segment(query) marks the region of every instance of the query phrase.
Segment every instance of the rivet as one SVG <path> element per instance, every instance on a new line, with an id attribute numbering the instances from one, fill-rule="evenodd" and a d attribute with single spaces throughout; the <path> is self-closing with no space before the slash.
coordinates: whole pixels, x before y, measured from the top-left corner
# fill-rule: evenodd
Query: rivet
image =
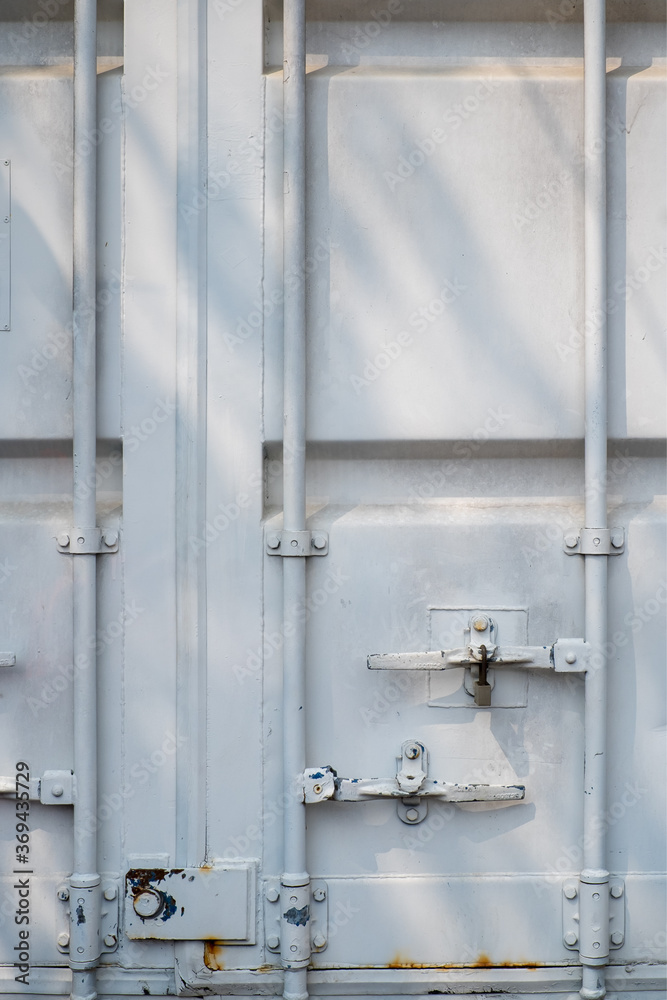
<path id="1" fill-rule="evenodd" d="M 290 544 L 291 544 L 292 547 L 297 547 L 298 545 L 298 540 L 296 539 L 292 539 Z"/>
<path id="2" fill-rule="evenodd" d="M 575 653 L 573 652 L 568 652 L 565 657 L 566 662 L 569 664 L 574 664 L 576 661 L 577 657 Z"/>
<path id="3" fill-rule="evenodd" d="M 280 894 L 278 889 L 274 887 L 269 887 L 266 892 L 266 897 L 269 902 L 276 902 L 280 899 Z"/>
<path id="4" fill-rule="evenodd" d="M 64 948 L 68 947 L 70 942 L 70 937 L 69 933 L 65 932 L 61 932 L 57 938 L 57 942 L 59 947 Z"/>
<path id="5" fill-rule="evenodd" d="M 297 946 L 298 945 L 294 944 L 290 946 L 290 951 L 292 952 L 296 952 L 297 950 Z"/>
<path id="6" fill-rule="evenodd" d="M 273 934 L 268 936 L 266 941 L 268 949 L 276 950 L 280 947 L 280 940 L 277 935 Z"/>
<path id="7" fill-rule="evenodd" d="M 83 947 L 79 947 L 78 946 L 77 951 L 79 954 L 83 954 L 84 953 L 84 949 Z"/>
<path id="8" fill-rule="evenodd" d="M 81 545 L 85 543 L 85 537 L 83 536 L 79 536 L 77 539 L 77 543 Z"/>
<path id="9" fill-rule="evenodd" d="M 600 898 L 600 894 L 598 893 L 593 893 L 592 896 L 593 899 L 596 900 Z"/>
<path id="10" fill-rule="evenodd" d="M 62 785 L 58 784 L 52 786 L 51 793 L 53 796 L 59 798 L 64 794 L 64 789 Z"/>
<path id="11" fill-rule="evenodd" d="M 599 546 L 601 540 L 600 537 L 594 537 L 593 539 L 593 543 L 595 546 Z"/>
<path id="12" fill-rule="evenodd" d="M 593 942 L 593 948 L 595 949 L 599 949 L 600 947 L 600 942 L 596 942 Z"/>
<path id="13" fill-rule="evenodd" d="M 568 899 L 572 899 L 576 898 L 577 894 L 577 890 L 576 886 L 572 885 L 567 885 L 564 889 L 564 894 Z"/>
<path id="14" fill-rule="evenodd" d="M 572 946 L 576 945 L 578 938 L 577 933 L 573 931 L 569 931 L 564 935 L 564 940 L 567 945 Z"/>
<path id="15" fill-rule="evenodd" d="M 290 897 L 290 902 L 293 903 L 297 903 L 298 901 L 298 897 L 294 895 Z"/>
<path id="16" fill-rule="evenodd" d="M 319 784 L 317 784 L 313 786 L 313 791 L 314 793 L 319 795 L 322 791 L 323 790 L 323 786 Z"/>

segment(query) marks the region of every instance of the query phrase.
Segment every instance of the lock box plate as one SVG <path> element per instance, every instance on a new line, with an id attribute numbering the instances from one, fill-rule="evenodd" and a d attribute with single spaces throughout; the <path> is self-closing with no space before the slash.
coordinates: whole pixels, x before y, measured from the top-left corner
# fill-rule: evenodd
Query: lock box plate
<path id="1" fill-rule="evenodd" d="M 254 944 L 256 931 L 255 904 L 256 866 L 245 862 L 237 865 L 230 864 L 177 869 L 131 869 L 125 876 L 125 932 L 130 939 L 186 940 L 208 940 L 241 944 Z"/>
<path id="2" fill-rule="evenodd" d="M 501 646 L 523 646 L 527 644 L 528 612 L 526 608 L 503 608 L 470 606 L 446 608 L 429 608 L 429 649 L 448 649 L 461 647 L 467 643 L 464 633 L 474 612 L 486 613 L 494 619 L 498 627 L 495 641 Z M 465 708 L 480 711 L 474 700 L 474 682 L 477 678 L 477 672 L 473 677 L 469 668 L 461 667 L 437 672 L 431 671 L 429 677 L 429 706 L 441 708 Z M 527 670 L 508 666 L 494 668 L 490 660 L 487 679 L 492 687 L 491 704 L 493 708 L 514 708 L 527 706 L 528 680 Z"/>

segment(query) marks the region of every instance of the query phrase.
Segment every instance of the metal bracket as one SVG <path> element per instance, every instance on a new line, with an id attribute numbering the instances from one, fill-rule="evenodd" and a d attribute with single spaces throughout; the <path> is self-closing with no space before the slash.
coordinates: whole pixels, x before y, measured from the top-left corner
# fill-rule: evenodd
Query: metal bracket
<path id="1" fill-rule="evenodd" d="M 284 530 L 269 532 L 266 537 L 266 548 L 267 554 L 285 557 L 323 556 L 328 554 L 328 533 L 323 531 L 291 531 Z"/>
<path id="2" fill-rule="evenodd" d="M 573 531 L 568 533 L 564 536 L 564 552 L 569 555 L 603 555 L 610 556 L 623 554 L 625 547 L 625 536 L 623 526 L 613 528 L 583 528 L 577 533 Z"/>
<path id="3" fill-rule="evenodd" d="M 97 527 L 81 528 L 74 527 L 59 534 L 56 539 L 59 553 L 68 554 L 103 554 L 118 552 L 118 532 L 113 530 L 103 530 Z"/>
<path id="4" fill-rule="evenodd" d="M 563 943 L 566 948 L 573 951 L 578 951 L 580 946 L 580 885 L 579 880 L 571 879 L 563 884 Z M 616 949 L 622 947 L 625 939 L 625 914 L 624 885 L 623 881 L 617 878 L 610 878 L 608 883 L 609 901 L 609 948 Z"/>
<path id="5" fill-rule="evenodd" d="M 116 881 L 104 878 L 101 884 L 100 939 L 102 952 L 112 952 L 118 949 L 119 904 L 118 895 L 118 886 Z M 70 906 L 66 905 L 64 912 L 65 919 L 63 929 L 57 934 L 57 942 L 58 950 L 63 954 L 69 954 L 70 938 L 69 929 L 70 913 Z M 66 883 L 59 886 L 57 890 L 57 898 L 65 904 L 69 904 L 70 894 L 70 887 Z"/>
<path id="6" fill-rule="evenodd" d="M 238 944 L 255 944 L 255 898 L 256 864 L 248 861 L 225 863 L 188 868 L 160 869 L 131 869 L 125 876 L 124 924 L 127 937 L 133 939 L 220 941 Z"/>
<path id="7" fill-rule="evenodd" d="M 12 667 L 16 665 L 16 657 L 15 653 L 5 652 L 0 652 L 0 667 Z"/>
<path id="8" fill-rule="evenodd" d="M 34 801 L 46 805 L 72 805 L 74 798 L 74 776 L 71 771 L 50 770 L 44 772 L 44 776 L 29 779 L 27 789 L 30 801 Z M 16 797 L 16 778 L 7 776 L 0 776 L 0 796 Z M 25 786 L 18 786 L 22 791 L 26 790 Z"/>
<path id="9" fill-rule="evenodd" d="M 392 778 L 339 778 L 334 770 L 328 766 L 307 769 L 303 775 L 304 800 L 308 805 L 331 799 L 348 802 L 370 801 L 376 798 L 390 798 L 403 800 L 398 805 L 398 816 L 404 822 L 414 826 L 427 816 L 427 799 L 435 798 L 448 802 L 472 802 L 517 801 L 525 798 L 525 785 L 458 784 L 443 782 L 428 778 L 428 751 L 422 743 L 416 740 L 407 740 L 401 746 L 401 756 L 397 757 L 396 775 Z"/>
<path id="10" fill-rule="evenodd" d="M 328 886 L 324 880 L 313 879 L 310 883 L 310 917 L 309 921 L 312 952 L 320 952 L 326 949 L 328 942 Z M 281 928 L 281 883 L 279 878 L 266 879 L 264 892 L 265 906 L 264 910 L 265 942 L 267 949 L 279 955 L 281 946 L 280 932 Z"/>

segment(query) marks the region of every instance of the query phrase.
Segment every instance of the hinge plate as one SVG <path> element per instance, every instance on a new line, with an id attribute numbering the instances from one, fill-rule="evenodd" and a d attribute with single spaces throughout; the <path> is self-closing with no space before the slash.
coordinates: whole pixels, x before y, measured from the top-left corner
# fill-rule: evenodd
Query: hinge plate
<path id="1" fill-rule="evenodd" d="M 311 894 L 310 913 L 311 948 L 313 952 L 320 952 L 326 949 L 328 941 L 328 886 L 325 880 L 313 879 L 310 883 Z M 279 878 L 265 879 L 264 894 L 265 905 L 264 909 L 265 943 L 268 951 L 276 954 L 280 953 L 281 914 L 280 897 L 281 882 Z"/>
<path id="2" fill-rule="evenodd" d="M 189 868 L 171 869 L 131 869 L 125 876 L 124 926 L 127 936 L 132 939 L 185 940 L 202 940 L 240 944 L 255 944 L 255 904 L 256 864 L 244 861 Z"/>
<path id="3" fill-rule="evenodd" d="M 324 556 L 328 554 L 329 541 L 327 532 L 317 530 L 312 532 L 308 530 L 304 531 L 270 530 L 266 536 L 266 552 L 270 555 L 286 557 Z"/>
<path id="4" fill-rule="evenodd" d="M 625 539 L 624 528 L 620 527 L 612 528 L 583 528 L 578 531 L 567 532 L 564 538 L 564 552 L 569 555 L 602 555 L 611 556 L 623 554 L 625 547 Z"/>
<path id="5" fill-rule="evenodd" d="M 570 879 L 563 884 L 562 894 L 563 902 L 563 944 L 569 951 L 579 951 L 580 940 L 579 891 L 579 879 Z M 625 938 L 625 908 L 624 883 L 621 879 L 611 877 L 608 882 L 609 900 L 609 949 L 617 949 L 623 946 Z"/>
<path id="6" fill-rule="evenodd" d="M 100 889 L 102 894 L 101 905 L 100 934 L 101 952 L 114 952 L 118 947 L 119 905 L 118 885 L 114 879 L 102 878 Z M 57 948 L 63 954 L 69 954 L 70 898 L 70 887 L 65 883 L 58 887 L 57 894 L 59 900 L 64 904 L 62 928 L 57 935 Z"/>

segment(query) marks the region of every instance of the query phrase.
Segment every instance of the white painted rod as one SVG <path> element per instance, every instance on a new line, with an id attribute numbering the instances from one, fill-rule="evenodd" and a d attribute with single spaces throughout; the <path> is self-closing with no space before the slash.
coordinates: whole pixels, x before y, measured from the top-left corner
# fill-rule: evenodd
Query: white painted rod
<path id="1" fill-rule="evenodd" d="M 584 0 L 584 150 L 585 355 L 585 527 L 604 529 L 607 525 L 607 319 L 605 310 L 607 273 L 606 179 L 606 45 L 605 0 Z M 607 635 L 607 604 L 608 558 L 601 555 L 586 555 L 585 560 L 585 637 L 591 648 L 596 668 L 587 671 L 585 689 L 584 850 L 581 893 L 600 900 L 602 907 L 602 933 L 597 935 L 592 927 L 581 926 L 580 959 L 582 963 L 581 998 L 596 1000 L 605 996 L 605 966 L 609 950 L 608 917 L 608 873 L 606 869 L 606 738 L 607 664 L 604 652 Z"/>
<path id="2" fill-rule="evenodd" d="M 306 441 L 306 297 L 305 278 L 306 230 L 305 173 L 306 125 L 305 83 L 306 21 L 305 0 L 285 0 L 283 34 L 284 194 L 283 238 L 284 301 L 284 405 L 283 448 L 284 529 L 302 531 L 306 526 L 305 451 Z M 283 651 L 283 777 L 286 807 L 284 813 L 284 864 L 282 891 L 287 908 L 290 900 L 298 899 L 299 908 L 309 904 L 310 894 L 306 860 L 306 812 L 302 794 L 298 794 L 305 765 L 306 710 L 305 703 L 306 663 L 305 655 L 306 625 L 301 616 L 292 622 L 295 607 L 304 607 L 306 600 L 306 558 L 283 558 L 285 641 Z M 293 925 L 284 924 L 281 934 L 281 955 L 284 972 L 284 1000 L 308 1000 L 307 969 L 310 958 L 310 932 L 308 924 L 299 934 Z"/>
<path id="3" fill-rule="evenodd" d="M 75 159 L 73 188 L 73 521 L 75 527 L 88 528 L 96 526 L 95 458 L 96 448 L 96 146 L 83 140 L 95 132 L 97 120 L 97 0 L 74 0 L 74 148 L 87 150 Z M 76 946 L 85 924 L 76 916 L 79 905 L 85 909 L 86 923 L 93 924 L 99 908 L 99 875 L 97 871 L 97 835 L 90 827 L 89 817 L 97 814 L 97 685 L 95 653 L 90 641 L 96 632 L 96 555 L 73 554 L 73 652 L 75 664 L 86 662 L 87 669 L 77 670 L 74 682 L 74 766 L 76 785 L 74 804 L 74 862 L 70 885 L 70 964 L 72 968 L 72 1000 L 92 1000 L 97 996 L 95 966 L 99 958 L 99 947 L 87 938 L 82 955 Z"/>

